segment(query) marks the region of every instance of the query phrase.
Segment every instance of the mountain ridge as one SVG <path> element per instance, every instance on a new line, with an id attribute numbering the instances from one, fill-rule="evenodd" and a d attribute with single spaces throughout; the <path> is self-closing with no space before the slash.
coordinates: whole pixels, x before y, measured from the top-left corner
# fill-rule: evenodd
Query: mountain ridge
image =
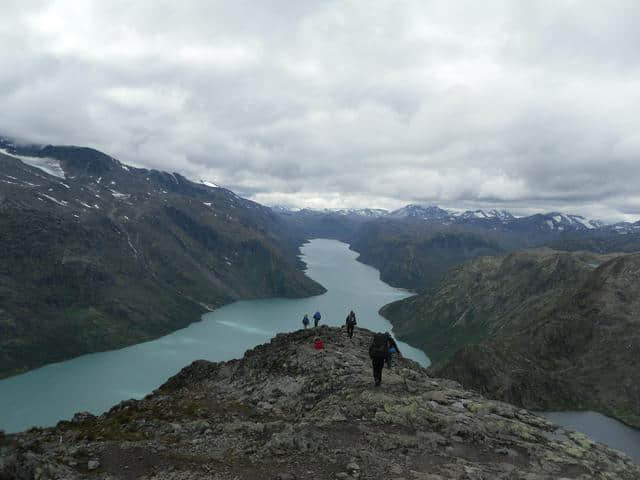
<path id="1" fill-rule="evenodd" d="M 238 196 L 228 190 L 190 181 L 179 174 L 130 167 L 103 153 L 83 147 L 11 147 L 12 151 L 0 155 L 0 226 L 3 230 L 0 275 L 0 377 L 85 353 L 116 348 L 160 336 L 197 321 L 204 312 L 235 300 L 271 296 L 305 296 L 322 293 L 325 289 L 305 276 L 298 256 L 303 237 L 290 233 L 272 210 Z"/>
<path id="2" fill-rule="evenodd" d="M 452 378 L 491 397 L 539 410 L 596 410 L 636 427 L 640 426 L 640 411 L 637 404 L 638 364 L 637 354 L 640 336 L 638 317 L 638 283 L 640 272 L 640 254 L 602 255 L 585 252 L 560 252 L 547 249 L 537 249 L 511 253 L 503 256 L 477 258 L 453 269 L 435 291 L 384 306 L 381 313 L 393 323 L 398 337 L 424 349 L 433 361 L 435 374 Z"/>
<path id="3" fill-rule="evenodd" d="M 416 363 L 399 357 L 391 370 L 385 369 L 381 388 L 373 387 L 368 349 L 373 333 L 357 327 L 352 340 L 339 328 L 322 327 L 277 335 L 268 343 L 247 351 L 242 359 L 219 363 L 200 360 L 189 365 L 144 399 L 124 401 L 97 417 L 84 411 L 52 428 L 40 429 L 0 437 L 0 478 L 67 478 L 72 480 L 105 476 L 115 479 L 185 479 L 214 478 L 221 480 L 256 478 L 287 480 L 304 478 L 347 479 L 411 478 L 417 480 L 462 480 L 472 478 L 513 479 L 581 478 L 633 480 L 640 475 L 640 468 L 625 455 L 594 442 L 582 434 L 567 431 L 530 412 L 502 402 L 488 400 L 450 380 L 432 377 Z M 325 341 L 324 351 L 313 350 L 312 343 L 317 335 Z"/>

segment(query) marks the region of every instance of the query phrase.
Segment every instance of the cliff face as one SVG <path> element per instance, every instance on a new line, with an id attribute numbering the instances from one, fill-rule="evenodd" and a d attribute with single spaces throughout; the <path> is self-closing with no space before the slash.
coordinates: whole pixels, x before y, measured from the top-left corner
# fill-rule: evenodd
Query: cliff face
<path id="1" fill-rule="evenodd" d="M 504 403 L 488 400 L 450 380 L 431 378 L 425 370 L 410 360 L 398 359 L 391 370 L 384 369 L 382 387 L 374 388 L 367 350 L 372 333 L 358 328 L 352 342 L 341 329 L 324 327 L 277 336 L 269 343 L 248 351 L 243 359 L 222 363 L 196 361 L 143 400 L 123 402 L 99 417 L 78 413 L 71 422 L 61 422 L 53 429 L 35 429 L 0 439 L 0 479 L 28 478 L 195 479 L 366 479 L 397 478 L 431 480 L 452 479 L 555 479 L 559 478 L 640 479 L 640 468 L 625 456 L 576 433 L 566 432 L 530 412 Z M 320 336 L 327 343 L 324 353 L 312 349 L 313 337 Z"/>
<path id="2" fill-rule="evenodd" d="M 435 374 L 454 379 L 488 396 L 534 409 L 593 409 L 617 418 L 631 425 L 640 426 L 640 355 L 640 254 L 618 256 L 560 252 L 542 249 L 514 253 L 503 257 L 477 259 L 452 271 L 434 294 L 416 297 L 387 306 L 383 312 L 395 325 L 399 334 L 422 347 L 435 362 Z"/>

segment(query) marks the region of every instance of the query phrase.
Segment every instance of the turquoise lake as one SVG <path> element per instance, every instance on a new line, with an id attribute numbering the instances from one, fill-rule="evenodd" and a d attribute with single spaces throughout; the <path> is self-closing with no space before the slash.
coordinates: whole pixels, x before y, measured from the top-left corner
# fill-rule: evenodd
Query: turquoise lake
<path id="1" fill-rule="evenodd" d="M 356 261 L 358 254 L 350 250 L 347 244 L 332 240 L 316 239 L 302 246 L 302 259 L 307 265 L 307 274 L 329 290 L 323 295 L 301 299 L 276 298 L 236 302 L 204 315 L 201 321 L 158 339 L 117 350 L 86 355 L 44 367 L 0 381 L 0 428 L 8 432 L 20 431 L 33 426 L 51 426 L 81 410 L 99 414 L 124 399 L 144 397 L 185 366 L 197 359 L 220 361 L 241 357 L 247 349 L 266 342 L 278 333 L 302 328 L 301 318 L 306 312 L 311 317 L 317 309 L 322 313 L 321 324 L 342 325 L 350 308 L 356 312 L 358 325 L 376 331 L 391 331 L 391 324 L 376 313 L 384 304 L 410 296 L 409 292 L 391 287 L 380 280 L 378 270 Z M 429 360 L 423 352 L 400 342 L 401 353 L 427 367 Z"/>
<path id="2" fill-rule="evenodd" d="M 302 259 L 307 265 L 306 274 L 329 290 L 323 295 L 302 299 L 277 298 L 236 302 L 202 316 L 202 320 L 162 338 L 117 350 L 81 356 L 0 381 L 0 428 L 8 432 L 20 431 L 33 426 L 51 426 L 81 410 L 99 414 L 124 399 L 144 397 L 185 366 L 197 359 L 223 361 L 241 357 L 246 350 L 267 341 L 278 333 L 302 328 L 301 318 L 306 312 L 311 317 L 317 309 L 322 313 L 321 324 L 342 325 L 350 308 L 356 312 L 359 326 L 376 331 L 391 331 L 391 324 L 376 313 L 382 305 L 412 295 L 407 291 L 391 287 L 380 280 L 378 270 L 356 261 L 358 254 L 350 250 L 348 245 L 334 240 L 316 239 L 302 246 Z M 640 463 L 640 432 L 617 421 L 594 412 L 550 412 L 541 414 L 565 428 L 582 431 L 596 440 L 623 451 Z M 398 341 L 402 354 L 427 367 L 430 362 L 425 353 Z"/>

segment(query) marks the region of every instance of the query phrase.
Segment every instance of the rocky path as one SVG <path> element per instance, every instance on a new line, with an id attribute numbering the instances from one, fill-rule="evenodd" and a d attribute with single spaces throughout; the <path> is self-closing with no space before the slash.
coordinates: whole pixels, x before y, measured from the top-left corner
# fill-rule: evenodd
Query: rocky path
<path id="1" fill-rule="evenodd" d="M 410 360 L 399 359 L 390 370 L 385 368 L 382 387 L 374 388 L 367 351 L 372 333 L 358 328 L 352 342 L 341 329 L 323 327 L 274 337 L 271 342 L 247 352 L 243 359 L 224 363 L 194 362 L 142 401 L 124 401 L 99 418 L 83 413 L 50 429 L 37 429 L 0 439 L 0 479 L 28 478 L 163 479 L 388 479 L 397 480 L 488 479 L 639 479 L 640 468 L 623 454 L 593 442 L 581 434 L 565 432 L 533 413 L 501 402 L 487 400 L 452 381 L 429 377 L 424 369 Z M 311 347 L 316 334 L 326 341 L 326 351 L 318 352 Z"/>

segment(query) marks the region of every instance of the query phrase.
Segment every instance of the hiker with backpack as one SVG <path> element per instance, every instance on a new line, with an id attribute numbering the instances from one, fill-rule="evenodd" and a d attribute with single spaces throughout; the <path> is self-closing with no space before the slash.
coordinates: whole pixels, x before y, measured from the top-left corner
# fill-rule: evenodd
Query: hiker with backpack
<path id="1" fill-rule="evenodd" d="M 309 326 L 310 321 L 308 317 L 308 314 L 305 314 L 302 320 L 302 323 L 305 329 Z"/>
<path id="2" fill-rule="evenodd" d="M 314 322 L 314 327 L 318 327 L 320 319 L 321 319 L 321 315 L 319 311 L 316 311 L 314 315 L 313 314 Z"/>
<path id="3" fill-rule="evenodd" d="M 388 354 L 386 359 L 387 367 L 387 368 L 391 368 L 391 363 L 392 357 L 394 353 L 401 355 L 401 354 L 397 345 L 397 344 L 394 339 L 390 334 L 389 332 L 384 333 L 387 335 L 388 339 Z"/>
<path id="4" fill-rule="evenodd" d="M 353 337 L 354 328 L 357 323 L 355 314 L 353 310 L 352 309 L 346 318 L 345 324 L 347 329 L 347 333 L 350 339 L 351 338 Z"/>
<path id="5" fill-rule="evenodd" d="M 382 372 L 386 358 L 388 357 L 389 347 L 389 335 L 378 331 L 374 336 L 371 344 L 369 348 L 369 354 L 372 361 L 374 384 L 376 387 L 380 386 L 382 377 Z"/>

